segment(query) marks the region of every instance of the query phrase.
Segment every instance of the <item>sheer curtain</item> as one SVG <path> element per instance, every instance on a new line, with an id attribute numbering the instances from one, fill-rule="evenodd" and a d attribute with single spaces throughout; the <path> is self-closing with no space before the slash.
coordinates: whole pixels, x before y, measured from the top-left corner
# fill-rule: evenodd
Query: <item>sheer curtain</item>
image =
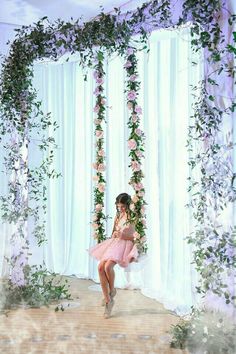
<path id="1" fill-rule="evenodd" d="M 148 54 L 143 52 L 139 52 L 139 69 L 141 85 L 140 103 L 143 108 L 143 118 L 142 123 L 146 138 L 146 157 L 144 165 L 147 211 L 147 236 L 149 248 L 147 261 L 142 269 L 137 271 L 125 271 L 116 265 L 116 287 L 140 288 L 143 294 L 154 298 L 163 303 L 165 307 L 179 314 L 187 313 L 197 300 L 194 288 L 198 277 L 191 264 L 191 249 L 183 239 L 188 235 L 191 229 L 190 211 L 185 207 L 189 198 L 187 191 L 187 177 L 189 173 L 186 143 L 191 105 L 190 84 L 196 83 L 201 76 L 201 64 L 192 67 L 189 28 L 176 31 L 155 31 L 150 38 L 150 50 Z M 31 260 L 33 264 L 45 261 L 48 268 L 59 273 L 93 280 L 98 283 L 97 262 L 89 257 L 86 250 L 96 242 L 91 238 L 92 232 L 90 225 L 93 204 L 92 163 L 94 159 L 93 107 L 94 103 L 93 93 L 94 87 L 92 72 L 88 72 L 88 80 L 84 82 L 83 73 L 77 61 L 60 63 L 35 63 L 35 72 L 34 83 L 43 102 L 43 110 L 52 112 L 52 119 L 57 121 L 60 127 L 54 134 L 59 147 L 56 154 L 55 169 L 63 174 L 61 178 L 48 182 L 47 243 L 39 251 L 32 239 L 31 244 L 33 256 Z M 107 221 L 106 229 L 108 237 L 111 232 L 115 210 L 115 197 L 121 192 L 134 193 L 128 183 L 130 175 L 127 144 L 128 132 L 126 124 L 128 116 L 124 94 L 124 72 L 122 59 L 115 56 L 108 61 L 106 67 L 107 79 L 106 84 L 107 104 L 106 147 L 107 168 L 106 173 L 107 187 L 105 204 L 106 212 L 111 218 Z M 30 164 L 34 163 L 40 156 L 36 154 L 35 145 L 38 139 L 36 135 L 30 146 Z"/>

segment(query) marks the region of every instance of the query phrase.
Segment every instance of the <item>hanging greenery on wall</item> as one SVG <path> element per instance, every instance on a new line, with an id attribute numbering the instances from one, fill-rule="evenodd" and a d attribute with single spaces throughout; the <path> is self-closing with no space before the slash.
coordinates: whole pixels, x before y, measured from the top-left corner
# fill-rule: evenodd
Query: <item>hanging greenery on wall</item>
<path id="1" fill-rule="evenodd" d="M 13 272 L 11 280 L 16 285 L 23 287 L 27 282 L 20 265 L 27 266 L 29 242 L 26 237 L 27 220 L 32 217 L 34 221 L 34 228 L 31 233 L 36 236 L 39 246 L 46 240 L 45 227 L 41 211 L 46 212 L 46 178 L 58 178 L 58 173 L 51 168 L 56 143 L 52 135 L 48 137 L 46 133 L 49 127 L 58 128 L 50 114 L 44 114 L 32 83 L 34 61 L 43 58 L 57 59 L 67 52 L 80 54 L 80 64 L 85 68 L 92 68 L 96 58 L 95 77 L 97 84 L 95 113 L 99 115 L 95 119 L 97 146 L 96 166 L 95 209 L 95 238 L 102 241 L 104 233 L 103 223 L 105 216 L 97 206 L 102 204 L 105 188 L 105 180 L 97 164 L 104 164 L 102 125 L 104 119 L 105 99 L 102 88 L 103 73 L 102 60 L 102 53 L 109 55 L 115 52 L 126 58 L 125 68 L 127 72 L 127 99 L 130 118 L 128 123 L 130 130 L 129 144 L 131 161 L 130 166 L 133 172 L 130 182 L 135 191 L 133 198 L 133 211 L 138 215 L 136 239 L 141 240 L 140 251 L 146 253 L 145 232 L 145 214 L 144 187 L 142 183 L 141 160 L 144 149 L 144 134 L 138 126 L 141 109 L 136 102 L 139 85 L 136 68 L 136 48 L 146 50 L 148 45 L 148 37 L 152 30 L 163 28 L 172 28 L 189 23 L 191 34 L 191 45 L 194 52 L 202 51 L 204 60 L 204 79 L 192 90 L 195 96 L 194 111 L 191 120 L 187 145 L 190 157 L 189 164 L 191 171 L 189 179 L 190 207 L 195 221 L 194 230 L 186 239 L 193 247 L 193 262 L 200 275 L 197 291 L 204 296 L 210 291 L 220 297 L 224 297 L 226 304 L 234 305 L 236 297 L 232 293 L 228 279 L 235 281 L 235 231 L 233 221 L 224 224 L 224 215 L 230 215 L 236 195 L 235 182 L 232 160 L 233 140 L 231 120 L 236 104 L 233 97 L 222 97 L 222 91 L 227 85 L 232 88 L 235 80 L 236 34 L 233 30 L 236 16 L 228 11 L 226 2 L 220 0 L 206 1 L 185 0 L 181 3 L 163 0 L 146 2 L 134 11 L 123 14 L 116 8 L 112 14 L 101 13 L 91 21 L 81 24 L 79 20 L 72 23 L 59 20 L 52 24 L 45 18 L 31 26 L 24 26 L 19 30 L 2 67 L 0 92 L 1 112 L 0 132 L 6 153 L 4 159 L 6 172 L 9 177 L 8 194 L 2 197 L 2 209 L 4 221 L 16 225 L 12 240 L 15 245 L 15 252 L 10 260 Z M 27 150 L 34 130 L 39 134 L 40 141 L 38 148 L 44 153 L 39 166 L 30 169 L 27 159 Z M 228 133 L 223 135 L 222 128 L 226 121 L 229 127 Z"/>

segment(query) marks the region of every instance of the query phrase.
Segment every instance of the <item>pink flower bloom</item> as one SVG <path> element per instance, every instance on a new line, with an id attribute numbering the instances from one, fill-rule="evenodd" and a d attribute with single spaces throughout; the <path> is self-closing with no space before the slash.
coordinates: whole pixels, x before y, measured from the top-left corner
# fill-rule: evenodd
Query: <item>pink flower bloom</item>
<path id="1" fill-rule="evenodd" d="M 131 167 L 133 171 L 137 172 L 140 171 L 141 167 L 139 163 L 136 161 L 132 161 L 131 163 Z"/>
<path id="2" fill-rule="evenodd" d="M 93 223 L 92 226 L 92 228 L 96 230 L 97 228 L 98 230 L 98 224 L 97 223 Z"/>
<path id="3" fill-rule="evenodd" d="M 97 125 L 101 124 L 102 121 L 99 119 L 95 118 L 94 121 L 95 124 Z"/>
<path id="4" fill-rule="evenodd" d="M 128 59 L 127 62 L 124 64 L 124 68 L 129 68 L 133 65 L 132 64 Z"/>
<path id="5" fill-rule="evenodd" d="M 145 213 L 145 211 L 146 209 L 144 205 L 141 207 L 141 214 L 144 215 Z"/>
<path id="6" fill-rule="evenodd" d="M 140 234 L 139 233 L 135 231 L 133 235 L 134 236 L 134 240 L 140 239 Z"/>
<path id="7" fill-rule="evenodd" d="M 128 56 L 133 54 L 134 52 L 133 48 L 127 48 L 127 54 Z"/>
<path id="8" fill-rule="evenodd" d="M 127 106 L 130 111 L 133 107 L 133 103 L 132 102 L 129 102 L 128 101 Z"/>
<path id="9" fill-rule="evenodd" d="M 140 191 L 142 188 L 143 190 L 143 185 L 140 181 L 139 183 L 135 184 L 135 190 Z"/>
<path id="10" fill-rule="evenodd" d="M 99 138 L 103 138 L 104 134 L 104 132 L 100 130 L 96 130 L 95 133 L 96 133 L 96 137 Z"/>
<path id="11" fill-rule="evenodd" d="M 128 94 L 127 96 L 128 100 L 131 100 L 132 101 L 133 99 L 134 101 L 137 96 L 136 92 L 133 90 L 131 90 Z"/>
<path id="12" fill-rule="evenodd" d="M 106 168 L 104 164 L 100 163 L 102 164 L 99 164 L 97 169 L 100 173 L 101 172 L 105 171 Z"/>
<path id="13" fill-rule="evenodd" d="M 135 152 L 136 156 L 140 158 L 143 157 L 143 153 L 139 150 L 136 150 Z"/>
<path id="14" fill-rule="evenodd" d="M 146 241 L 146 237 L 144 236 L 139 240 L 143 243 Z"/>
<path id="15" fill-rule="evenodd" d="M 102 157 L 106 156 L 105 155 L 105 151 L 102 149 L 98 151 L 98 155 Z"/>
<path id="16" fill-rule="evenodd" d="M 99 88 L 100 87 L 96 87 L 93 93 L 94 95 L 98 96 L 101 92 Z"/>
<path id="17" fill-rule="evenodd" d="M 101 100 L 101 104 L 104 105 L 105 105 L 106 101 L 103 97 Z"/>
<path id="18" fill-rule="evenodd" d="M 93 176 L 92 180 L 93 178 L 93 181 L 98 181 L 99 177 L 97 176 Z M 96 168 L 94 169 L 97 169 L 97 165 L 96 163 Z"/>
<path id="19" fill-rule="evenodd" d="M 96 83 L 100 85 L 102 85 L 104 83 L 104 79 L 100 77 L 99 76 L 96 80 Z"/>
<path id="20" fill-rule="evenodd" d="M 142 114 L 142 108 L 139 106 L 135 106 L 135 109 L 134 109 L 136 113 L 141 114 Z"/>
<path id="21" fill-rule="evenodd" d="M 137 128 L 136 130 L 135 128 L 135 132 L 138 136 L 142 136 L 143 135 L 143 131 L 141 129 Z"/>
<path id="22" fill-rule="evenodd" d="M 134 203 L 131 203 L 130 206 L 130 210 L 133 211 L 134 211 L 135 207 Z"/>
<path id="23" fill-rule="evenodd" d="M 129 79 L 129 81 L 133 82 L 136 81 L 137 77 L 137 76 L 138 75 L 132 74 Z"/>
<path id="24" fill-rule="evenodd" d="M 105 190 L 105 185 L 100 183 L 99 185 L 98 183 L 98 188 L 99 192 L 103 193 Z"/>
<path id="25" fill-rule="evenodd" d="M 102 204 L 96 204 L 95 208 L 97 212 L 98 211 L 101 211 L 103 207 Z"/>
<path id="26" fill-rule="evenodd" d="M 128 142 L 128 148 L 131 150 L 135 150 L 137 146 L 137 144 L 135 140 L 134 139 L 130 139 Z"/>
<path id="27" fill-rule="evenodd" d="M 93 111 L 96 113 L 98 113 L 100 108 L 99 105 L 97 105 L 95 106 Z"/>
<path id="28" fill-rule="evenodd" d="M 93 221 L 96 222 L 97 220 L 97 215 L 94 215 L 93 217 Z"/>
<path id="29" fill-rule="evenodd" d="M 139 199 L 136 194 L 131 197 L 133 198 L 131 198 L 134 204 L 138 202 Z"/>
<path id="30" fill-rule="evenodd" d="M 92 163 L 93 168 L 96 170 L 97 170 L 97 163 Z"/>
<path id="31" fill-rule="evenodd" d="M 144 226 L 146 227 L 146 221 L 147 220 L 143 219 L 141 221 Z"/>
<path id="32" fill-rule="evenodd" d="M 132 119 L 133 123 L 136 123 L 138 119 L 137 115 L 132 115 Z"/>

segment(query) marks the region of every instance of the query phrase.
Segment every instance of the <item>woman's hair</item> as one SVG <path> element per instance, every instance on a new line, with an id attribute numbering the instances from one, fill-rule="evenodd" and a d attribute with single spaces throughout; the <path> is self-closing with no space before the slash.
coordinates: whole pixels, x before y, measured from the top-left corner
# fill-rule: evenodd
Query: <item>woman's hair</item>
<path id="1" fill-rule="evenodd" d="M 119 194 L 116 198 L 116 202 L 114 203 L 117 205 L 119 203 L 124 204 L 126 208 L 126 211 L 128 219 L 130 218 L 130 210 L 131 196 L 129 194 L 125 193 L 123 193 Z M 116 205 L 117 213 L 119 213 L 117 206 Z"/>

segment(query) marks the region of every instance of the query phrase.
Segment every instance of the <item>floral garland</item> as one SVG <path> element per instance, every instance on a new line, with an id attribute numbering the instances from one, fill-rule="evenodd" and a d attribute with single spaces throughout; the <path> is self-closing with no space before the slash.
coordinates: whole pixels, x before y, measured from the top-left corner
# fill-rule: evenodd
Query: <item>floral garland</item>
<path id="1" fill-rule="evenodd" d="M 96 162 L 92 164 L 97 174 L 92 178 L 95 182 L 94 191 L 94 213 L 92 226 L 94 230 L 93 237 L 99 243 L 106 239 L 105 236 L 105 229 L 104 222 L 107 218 L 103 212 L 104 204 L 104 195 L 106 183 L 103 173 L 106 169 L 105 162 L 104 139 L 104 133 L 102 123 L 105 122 L 105 107 L 106 101 L 104 93 L 104 88 L 103 86 L 105 73 L 103 67 L 103 62 L 104 58 L 103 54 L 100 50 L 97 54 L 96 61 L 94 67 L 94 78 L 96 81 L 96 87 L 94 93 L 96 97 L 96 103 L 94 109 L 96 116 L 94 120 L 95 128 L 95 134 L 96 140 L 95 144 L 96 150 Z"/>
<path id="2" fill-rule="evenodd" d="M 132 201 L 130 205 L 131 213 L 131 217 L 134 221 L 136 230 L 134 241 L 138 248 L 139 254 L 145 254 L 147 251 L 147 246 L 145 233 L 146 225 L 145 205 L 147 204 L 144 199 L 145 191 L 144 186 L 142 182 L 144 175 L 141 169 L 142 162 L 141 162 L 144 157 L 144 140 L 145 138 L 144 133 L 140 128 L 140 117 L 142 113 L 142 109 L 137 102 L 140 86 L 140 82 L 138 79 L 137 60 L 136 56 L 137 48 L 128 47 L 126 54 L 126 62 L 124 66 L 127 75 L 126 88 L 125 92 L 127 95 L 127 106 L 130 112 L 130 116 L 128 122 L 128 126 L 130 130 L 130 135 L 128 140 L 129 156 L 131 160 L 129 166 L 132 170 L 132 174 L 129 183 L 134 189 L 135 193 L 132 197 Z"/>

